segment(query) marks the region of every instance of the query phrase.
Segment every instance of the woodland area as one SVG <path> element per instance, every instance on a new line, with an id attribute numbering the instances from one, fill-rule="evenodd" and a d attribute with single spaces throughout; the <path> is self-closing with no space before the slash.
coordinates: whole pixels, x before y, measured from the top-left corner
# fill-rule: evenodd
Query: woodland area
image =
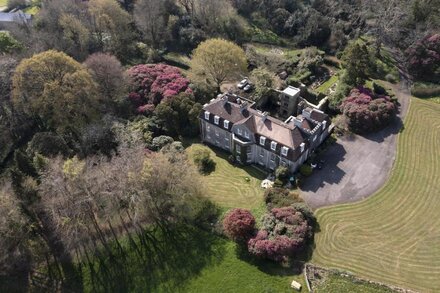
<path id="1" fill-rule="evenodd" d="M 31 2 L 38 10 L 31 23 L 0 26 L 0 291 L 9 290 L 20 292 L 43 288 L 70 292 L 93 291 L 155 291 L 154 278 L 145 283 L 143 288 L 129 288 L 130 278 L 122 272 L 136 261 L 160 266 L 169 249 L 179 250 L 177 243 L 199 237 L 208 239 L 223 233 L 239 243 L 243 237 L 251 241 L 246 247 L 253 256 L 277 262 L 288 262 L 294 254 L 313 239 L 315 220 L 311 212 L 298 201 L 275 207 L 269 205 L 262 229 L 256 229 L 254 216 L 240 209 L 228 217 L 231 223 L 244 215 L 246 229 L 233 232 L 234 224 L 221 221 L 223 210 L 208 198 L 200 178 L 216 166 L 205 153 L 193 161 L 185 151 L 186 143 L 199 135 L 198 120 L 202 105 L 218 94 L 223 83 L 236 81 L 248 75 L 255 84 L 255 94 L 262 97 L 273 87 L 314 81 L 309 76 L 318 76 L 324 64 L 337 69 L 339 82 L 330 100 L 330 109 L 334 115 L 345 115 L 350 131 L 362 133 L 378 130 L 390 121 L 397 110 L 398 104 L 379 84 L 367 87 L 368 79 L 375 78 L 395 83 L 402 78 L 413 84 L 413 95 L 432 97 L 440 96 L 440 0 L 275 0 L 40 0 Z M 261 50 L 261 45 L 288 49 L 282 58 Z M 30 1 L 8 0 L 8 9 L 27 7 Z M 277 224 L 286 226 L 289 237 L 274 229 Z M 155 273 L 134 264 L 141 274 Z M 273 238 L 279 247 L 271 251 Z M 279 78 L 285 71 L 287 78 Z"/>

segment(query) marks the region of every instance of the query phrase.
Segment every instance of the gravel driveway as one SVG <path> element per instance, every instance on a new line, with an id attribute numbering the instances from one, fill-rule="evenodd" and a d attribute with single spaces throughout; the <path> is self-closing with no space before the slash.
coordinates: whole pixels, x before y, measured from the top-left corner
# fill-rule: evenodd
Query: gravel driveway
<path id="1" fill-rule="evenodd" d="M 395 158 L 397 143 L 397 135 L 403 126 L 402 121 L 407 112 L 410 100 L 410 96 L 407 83 L 404 81 L 397 85 L 392 85 L 394 91 L 400 103 L 399 114 L 395 121 L 384 130 L 365 136 L 352 135 L 338 139 L 337 143 L 330 147 L 321 158 L 325 161 L 324 167 L 320 170 L 315 171 L 313 175 L 306 180 L 303 185 L 301 194 L 305 201 L 314 209 L 324 206 L 357 201 L 367 197 L 371 195 L 379 189 L 388 180 Z"/>

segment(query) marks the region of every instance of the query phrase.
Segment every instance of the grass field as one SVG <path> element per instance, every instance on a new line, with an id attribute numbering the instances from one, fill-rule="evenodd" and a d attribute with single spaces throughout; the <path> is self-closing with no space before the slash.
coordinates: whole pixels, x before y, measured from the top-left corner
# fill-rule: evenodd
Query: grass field
<path id="1" fill-rule="evenodd" d="M 211 152 L 211 156 L 216 163 L 215 171 L 204 177 L 204 181 L 206 188 L 206 194 L 216 203 L 225 208 L 242 207 L 240 208 L 256 209 L 260 207 L 263 202 L 263 190 L 260 185 L 262 180 L 267 176 L 258 170 L 251 166 L 235 166 L 229 163 L 227 159 L 228 155 L 224 152 L 215 150 L 208 148 Z M 187 150 L 190 154 L 194 149 L 204 147 L 200 144 L 194 144 Z"/>
<path id="2" fill-rule="evenodd" d="M 7 0 L 0 0 L 0 7 L 5 6 L 7 6 Z"/>
<path id="3" fill-rule="evenodd" d="M 440 104 L 413 98 L 409 112 L 404 124 L 404 131 L 400 134 L 396 162 L 389 181 L 377 194 L 359 203 L 343 205 L 320 209 L 316 212 L 321 231 L 316 236 L 316 248 L 311 262 L 324 266 L 347 270 L 364 277 L 425 292 L 440 291 L 440 219 L 439 215 L 440 205 Z"/>

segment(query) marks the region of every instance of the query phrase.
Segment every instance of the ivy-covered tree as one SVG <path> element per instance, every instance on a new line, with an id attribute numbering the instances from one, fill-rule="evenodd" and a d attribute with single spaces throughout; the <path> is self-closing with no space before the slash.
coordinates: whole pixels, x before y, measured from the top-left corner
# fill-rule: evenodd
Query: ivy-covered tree
<path id="1" fill-rule="evenodd" d="M 344 51 L 342 59 L 345 72 L 343 79 L 345 83 L 354 86 L 363 85 L 371 73 L 373 65 L 370 54 L 366 45 L 358 42 L 354 42 L 348 46 Z"/>
<path id="2" fill-rule="evenodd" d="M 159 104 L 154 112 L 162 122 L 169 134 L 173 136 L 183 135 L 184 136 L 193 136 L 198 133 L 199 127 L 198 117 L 202 109 L 202 105 L 196 102 L 192 94 L 181 93 L 172 99 L 169 99 Z"/>

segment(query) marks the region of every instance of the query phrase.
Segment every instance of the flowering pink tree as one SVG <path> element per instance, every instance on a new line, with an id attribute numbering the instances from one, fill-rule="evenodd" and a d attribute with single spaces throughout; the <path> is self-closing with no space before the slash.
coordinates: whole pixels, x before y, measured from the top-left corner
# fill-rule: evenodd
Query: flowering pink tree
<path id="1" fill-rule="evenodd" d="M 408 69 L 414 76 L 418 78 L 436 82 L 440 81 L 440 34 L 435 34 L 426 36 L 417 42 L 407 50 L 408 62 Z"/>
<path id="2" fill-rule="evenodd" d="M 189 87 L 190 81 L 182 75 L 179 69 L 175 67 L 163 64 L 141 64 L 130 68 L 127 73 L 131 80 L 132 89 L 128 97 L 139 113 L 149 113 L 153 112 L 156 106 L 163 101 L 171 98 L 183 92 L 192 93 L 191 89 Z"/>
<path id="3" fill-rule="evenodd" d="M 245 243 L 254 235 L 255 229 L 255 219 L 253 215 L 252 215 L 250 211 L 243 209 L 237 208 L 230 211 L 225 217 L 223 221 L 223 226 L 225 234 L 230 238 L 235 241 L 239 243 Z"/>
<path id="4" fill-rule="evenodd" d="M 279 262 L 287 261 L 293 254 L 303 249 L 306 243 L 313 235 L 313 228 L 302 213 L 302 212 L 290 206 L 291 207 L 276 208 L 272 209 L 269 213 L 264 216 L 263 221 L 263 229 L 258 232 L 256 236 L 248 241 L 248 249 L 250 253 L 258 257 L 273 260 Z"/>
<path id="5" fill-rule="evenodd" d="M 359 133 L 366 133 L 380 129 L 389 124 L 395 116 L 396 112 L 396 105 L 392 102 L 390 97 L 385 95 L 377 95 L 367 88 L 359 87 L 352 90 L 347 98 L 345 98 L 341 105 L 341 110 L 347 118 L 349 128 L 354 132 Z"/>

